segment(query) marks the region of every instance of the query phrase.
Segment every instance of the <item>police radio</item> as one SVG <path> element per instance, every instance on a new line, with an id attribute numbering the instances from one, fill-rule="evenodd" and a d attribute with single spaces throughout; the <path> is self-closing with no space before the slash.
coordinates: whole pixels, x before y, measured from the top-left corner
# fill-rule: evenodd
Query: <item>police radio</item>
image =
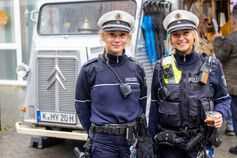
<path id="1" fill-rule="evenodd" d="M 120 84 L 119 82 L 120 87 L 120 91 L 123 97 L 125 98 L 130 95 L 132 91 L 131 92 L 131 88 L 130 85 L 126 84 L 125 84 L 121 82 Z"/>
<path id="2" fill-rule="evenodd" d="M 199 83 L 204 84 L 204 85 L 208 83 L 209 74 L 211 67 L 211 58 L 210 56 L 208 62 L 205 62 L 202 66 L 200 70 L 199 81 Z"/>
<path id="3" fill-rule="evenodd" d="M 174 71 L 172 67 L 173 57 L 172 56 L 168 56 L 164 58 L 163 57 L 162 64 L 164 78 L 170 78 L 174 76 Z"/>

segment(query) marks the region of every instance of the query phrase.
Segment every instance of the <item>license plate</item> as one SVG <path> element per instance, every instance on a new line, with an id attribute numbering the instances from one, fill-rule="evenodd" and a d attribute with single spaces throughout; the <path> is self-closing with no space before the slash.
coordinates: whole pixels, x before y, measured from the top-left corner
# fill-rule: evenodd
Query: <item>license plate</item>
<path id="1" fill-rule="evenodd" d="M 59 113 L 45 112 L 38 111 L 37 113 L 38 121 L 49 122 L 61 123 L 68 124 L 76 124 L 76 115 L 74 114 Z"/>

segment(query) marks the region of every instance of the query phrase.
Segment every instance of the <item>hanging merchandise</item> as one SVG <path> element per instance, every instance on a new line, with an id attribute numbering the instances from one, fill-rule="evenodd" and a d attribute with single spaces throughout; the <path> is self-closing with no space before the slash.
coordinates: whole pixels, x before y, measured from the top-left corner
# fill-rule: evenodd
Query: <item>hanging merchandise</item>
<path id="1" fill-rule="evenodd" d="M 153 23 L 153 18 L 152 16 L 148 16 L 148 29 L 150 36 L 151 43 L 152 57 L 155 62 L 157 61 L 157 52 L 156 43 L 154 30 Z"/>
<path id="2" fill-rule="evenodd" d="M 151 45 L 150 36 L 149 32 L 148 25 L 149 16 L 144 15 L 142 24 L 141 28 L 142 27 L 145 40 L 145 45 L 148 56 L 148 57 L 150 64 L 152 64 L 152 60 L 153 60 L 152 56 L 152 52 Z"/>
<path id="3" fill-rule="evenodd" d="M 151 64 L 159 59 L 164 55 L 166 54 L 166 51 L 165 46 L 163 41 L 166 39 L 165 31 L 163 27 L 163 20 L 166 15 L 171 11 L 172 4 L 169 2 L 165 0 L 149 0 L 144 3 L 143 7 L 144 13 L 143 21 L 141 26 L 142 28 L 145 40 L 147 55 L 148 53 L 148 58 Z"/>
<path id="4" fill-rule="evenodd" d="M 6 11 L 2 10 L 0 10 L 0 27 L 3 26 L 7 25 L 9 17 L 8 16 Z"/>

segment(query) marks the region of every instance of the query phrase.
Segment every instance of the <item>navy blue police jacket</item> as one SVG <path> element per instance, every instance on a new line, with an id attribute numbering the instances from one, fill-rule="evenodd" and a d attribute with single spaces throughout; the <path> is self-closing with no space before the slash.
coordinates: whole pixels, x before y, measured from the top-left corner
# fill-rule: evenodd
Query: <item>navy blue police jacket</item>
<path id="1" fill-rule="evenodd" d="M 75 97 L 75 106 L 77 114 L 82 125 L 85 130 L 89 132 L 90 127 L 91 123 L 101 126 L 107 124 L 119 124 L 131 122 L 138 118 L 143 112 L 144 114 L 146 109 L 147 93 L 147 89 L 144 69 L 132 59 L 126 55 L 124 50 L 122 56 L 114 56 L 107 54 L 105 58 L 105 53 L 83 65 L 81 68 L 79 75 L 77 79 Z M 124 83 L 130 85 L 132 92 L 128 97 L 124 98 L 121 94 L 119 87 L 119 79 Z M 118 76 L 118 77 L 113 73 L 106 63 L 107 61 L 109 64 Z"/>
<path id="2" fill-rule="evenodd" d="M 214 90 L 213 100 L 214 106 L 214 111 L 220 112 L 222 114 L 223 118 L 226 118 L 227 111 L 230 107 L 230 104 L 231 100 L 227 90 L 224 76 L 223 72 L 222 67 L 218 59 L 216 59 L 212 58 L 212 69 L 209 75 L 209 81 L 208 81 L 210 85 Z M 159 116 L 159 112 L 158 112 L 160 101 L 159 103 L 158 93 L 158 89 L 161 87 L 159 82 L 158 73 L 158 69 L 160 69 L 160 62 L 158 62 L 155 66 L 153 74 L 151 92 L 151 104 L 149 116 L 149 126 L 148 124 L 149 135 L 154 138 L 158 131 Z M 176 60 L 176 64 L 179 70 L 182 70 L 183 74 L 185 72 L 191 72 L 195 70 L 197 64 L 201 59 L 201 55 L 197 54 L 194 50 L 192 53 L 188 55 L 184 55 L 176 50 L 176 52 L 174 56 Z M 187 106 L 189 105 L 185 105 L 183 106 Z"/>

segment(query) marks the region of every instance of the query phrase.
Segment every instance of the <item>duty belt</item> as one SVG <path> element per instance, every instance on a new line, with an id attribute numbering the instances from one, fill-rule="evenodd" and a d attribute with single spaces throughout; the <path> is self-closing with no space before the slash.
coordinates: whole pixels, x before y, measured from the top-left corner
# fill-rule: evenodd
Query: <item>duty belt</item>
<path id="1" fill-rule="evenodd" d="M 196 136 L 197 134 L 201 132 L 201 131 L 200 127 L 192 128 L 187 127 L 179 128 L 174 129 L 174 128 L 172 129 L 171 127 L 167 127 L 163 125 L 160 125 L 159 127 L 160 131 L 167 131 L 171 133 L 173 133 L 179 136 L 183 136 L 190 137 Z"/>
<path id="2" fill-rule="evenodd" d="M 106 124 L 102 126 L 98 126 L 92 123 L 90 128 L 93 133 L 105 134 L 110 135 L 125 135 L 129 129 L 129 131 L 136 131 L 137 129 L 136 130 L 137 126 L 136 128 L 136 123 L 135 121 L 133 122 L 122 124 Z"/>

